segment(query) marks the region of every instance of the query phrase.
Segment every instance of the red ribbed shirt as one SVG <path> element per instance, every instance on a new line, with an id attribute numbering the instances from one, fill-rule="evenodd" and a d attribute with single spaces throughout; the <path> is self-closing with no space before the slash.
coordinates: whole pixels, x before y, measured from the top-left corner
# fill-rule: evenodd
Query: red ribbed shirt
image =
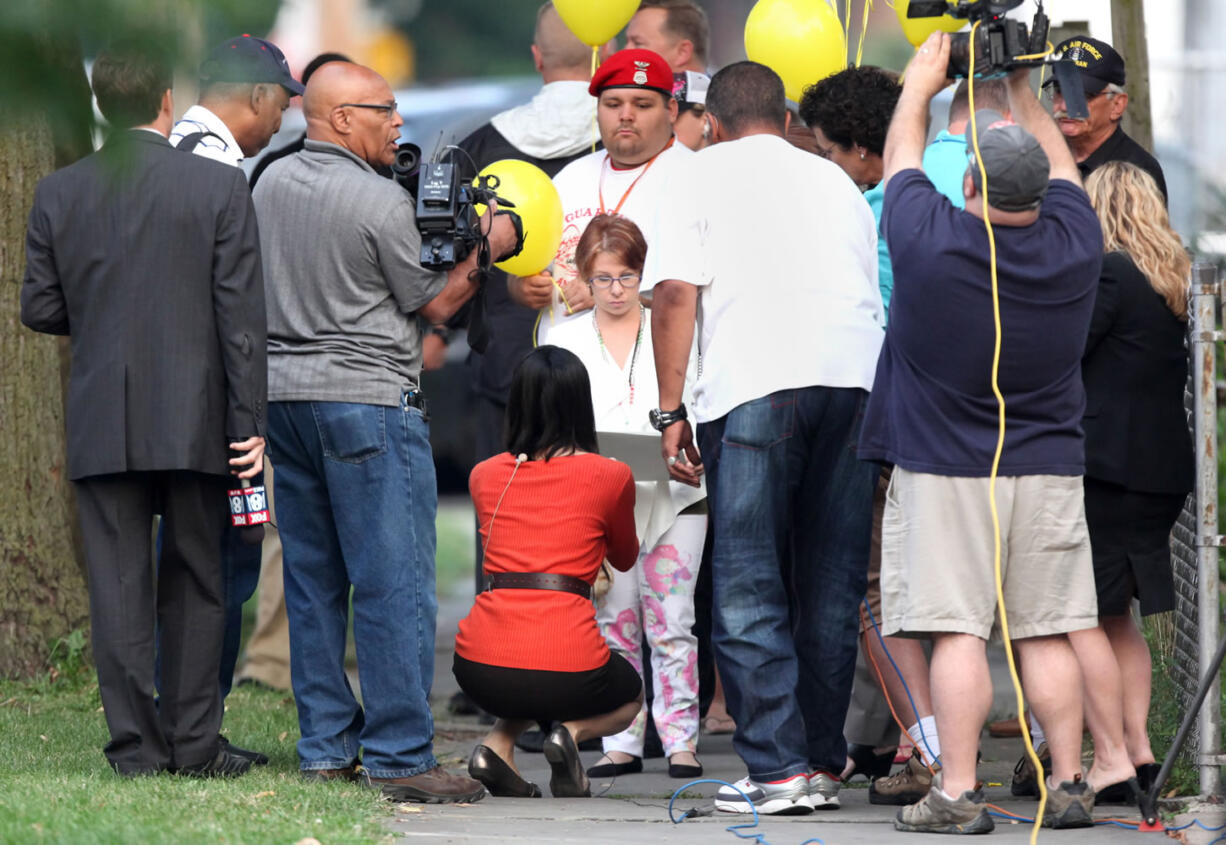
<path id="1" fill-rule="evenodd" d="M 605 557 L 621 572 L 632 568 L 639 549 L 634 520 L 635 487 L 628 466 L 593 453 L 522 462 L 515 474 L 515 459 L 507 452 L 478 464 L 470 474 L 470 490 L 485 547 L 484 567 L 487 572 L 550 573 L 573 576 L 592 584 Z M 534 589 L 499 589 L 479 594 L 468 616 L 459 623 L 455 652 L 467 660 L 501 667 L 570 672 L 588 671 L 602 666 L 609 658 L 609 650 L 597 627 L 593 602 L 573 593 Z"/>

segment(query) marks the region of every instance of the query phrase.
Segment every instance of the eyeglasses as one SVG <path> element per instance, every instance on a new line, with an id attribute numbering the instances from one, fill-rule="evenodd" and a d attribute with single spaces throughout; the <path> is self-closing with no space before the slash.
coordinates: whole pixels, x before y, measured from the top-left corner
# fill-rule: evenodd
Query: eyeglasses
<path id="1" fill-rule="evenodd" d="M 376 104 L 354 103 L 341 103 L 338 107 L 349 107 L 362 108 L 382 111 L 385 118 L 389 118 L 398 110 L 398 105 L 395 100 L 390 104 Z"/>
<path id="2" fill-rule="evenodd" d="M 604 288 L 610 287 L 615 280 L 624 288 L 637 287 L 640 283 L 641 279 L 641 275 L 636 273 L 625 273 L 616 277 L 605 274 L 597 275 L 589 278 L 587 281 L 595 287 Z"/>

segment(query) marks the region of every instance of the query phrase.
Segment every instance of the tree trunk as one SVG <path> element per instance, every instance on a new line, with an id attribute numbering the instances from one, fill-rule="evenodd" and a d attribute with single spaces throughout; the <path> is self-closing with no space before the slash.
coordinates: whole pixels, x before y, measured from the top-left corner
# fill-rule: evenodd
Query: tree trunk
<path id="1" fill-rule="evenodd" d="M 1112 45 L 1125 59 L 1127 70 L 1127 90 L 1129 97 L 1129 103 L 1123 118 L 1123 130 L 1146 149 L 1153 151 L 1153 139 L 1148 56 L 1142 0 L 1112 0 Z"/>
<path id="2" fill-rule="evenodd" d="M 20 293 L 24 270 L 24 238 L 26 221 L 36 183 L 54 168 L 55 152 L 49 123 L 32 112 L 19 113 L 0 114 L 0 359 L 5 363 L 0 373 L 0 519 L 0 677 L 29 676 L 45 666 L 50 642 L 88 624 L 88 605 L 82 574 L 76 563 L 71 528 L 75 520 L 66 472 L 64 416 L 60 387 L 60 359 L 56 338 L 31 332 L 19 323 Z"/>

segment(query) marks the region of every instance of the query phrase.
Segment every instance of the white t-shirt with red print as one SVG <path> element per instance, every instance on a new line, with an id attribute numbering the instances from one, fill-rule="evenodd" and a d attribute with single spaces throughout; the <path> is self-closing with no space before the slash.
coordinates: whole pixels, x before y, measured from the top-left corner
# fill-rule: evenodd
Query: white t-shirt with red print
<path id="1" fill-rule="evenodd" d="M 674 142 L 654 159 L 636 168 L 621 170 L 614 167 L 606 151 L 601 150 L 576 160 L 561 170 L 553 179 L 561 200 L 563 211 L 563 228 L 562 239 L 552 267 L 554 277 L 559 284 L 577 277 L 575 249 L 590 220 L 601 212 L 603 203 L 604 212 L 618 212 L 639 225 L 650 249 L 662 192 L 676 163 L 694 154 L 682 144 Z M 587 311 L 570 316 L 555 287 L 553 306 L 542 315 L 537 332 L 538 344 L 547 345 L 549 332 L 559 325 L 582 316 L 591 317 Z M 645 283 L 639 292 L 650 290 Z"/>

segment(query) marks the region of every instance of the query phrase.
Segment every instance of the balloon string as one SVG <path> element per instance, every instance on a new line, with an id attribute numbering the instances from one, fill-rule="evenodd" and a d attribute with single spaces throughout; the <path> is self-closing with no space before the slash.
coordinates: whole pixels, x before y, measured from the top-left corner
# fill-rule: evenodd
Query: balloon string
<path id="1" fill-rule="evenodd" d="M 598 130 L 597 117 L 598 99 L 592 114 L 592 152 L 596 152 L 597 142 L 599 137 Z M 598 46 L 592 45 L 592 53 L 590 79 L 594 78 L 598 65 Z"/>
<path id="2" fill-rule="evenodd" d="M 865 40 L 866 40 L 867 31 L 873 0 L 865 0 L 863 10 L 863 14 L 862 27 L 857 52 L 855 65 L 858 69 L 861 65 Z"/>
<path id="3" fill-rule="evenodd" d="M 853 0 L 846 0 L 845 4 L 844 27 L 844 49 L 849 44 L 850 36 L 850 24 L 852 13 L 851 5 Z"/>

